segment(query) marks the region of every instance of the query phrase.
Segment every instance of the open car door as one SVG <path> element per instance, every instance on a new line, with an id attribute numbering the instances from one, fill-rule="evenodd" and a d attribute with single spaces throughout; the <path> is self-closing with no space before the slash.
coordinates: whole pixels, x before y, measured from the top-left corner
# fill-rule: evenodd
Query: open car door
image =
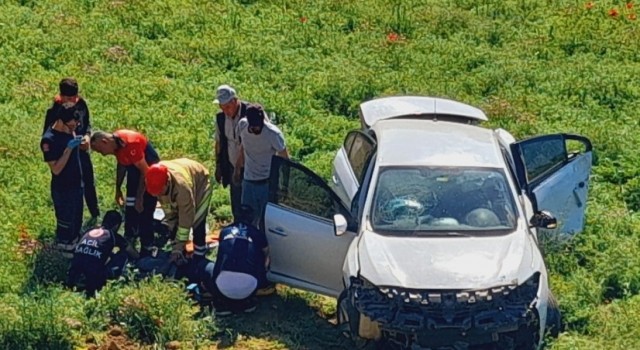
<path id="1" fill-rule="evenodd" d="M 592 143 L 586 138 L 578 135 L 562 134 L 554 134 L 532 138 L 511 144 L 511 149 L 519 183 L 529 196 L 531 200 L 535 211 L 546 210 L 556 217 L 558 224 L 557 228 L 553 230 L 548 230 L 548 233 L 572 236 L 582 231 L 588 191 L 588 184 L 592 162 Z"/>
<path id="2" fill-rule="evenodd" d="M 333 171 L 331 185 L 332 188 L 340 198 L 347 208 L 351 208 L 351 203 L 361 184 L 370 161 L 376 149 L 374 140 L 368 135 L 360 130 L 356 130 L 348 133 L 343 143 L 343 145 L 337 153 L 333 163 Z"/>
<path id="3" fill-rule="evenodd" d="M 338 197 L 321 178 L 303 166 L 280 157 L 273 156 L 271 166 L 269 198 L 264 215 L 264 227 L 270 249 L 271 263 L 268 277 L 272 281 L 326 295 L 337 297 L 344 288 L 342 280 L 342 268 L 348 248 L 355 235 L 352 231 L 339 236 L 335 235 L 333 216 L 340 213 L 351 223 L 350 214 Z"/>

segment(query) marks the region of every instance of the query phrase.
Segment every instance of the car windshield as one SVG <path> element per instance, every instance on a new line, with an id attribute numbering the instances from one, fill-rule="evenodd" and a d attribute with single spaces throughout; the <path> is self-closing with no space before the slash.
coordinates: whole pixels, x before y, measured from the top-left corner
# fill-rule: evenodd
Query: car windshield
<path id="1" fill-rule="evenodd" d="M 515 229 L 516 221 L 513 197 L 502 170 L 493 168 L 427 167 L 385 167 L 380 169 L 372 209 L 372 225 L 375 231 L 382 234 L 400 234 L 430 232 L 452 235 L 481 233 L 486 234 L 505 234 Z"/>

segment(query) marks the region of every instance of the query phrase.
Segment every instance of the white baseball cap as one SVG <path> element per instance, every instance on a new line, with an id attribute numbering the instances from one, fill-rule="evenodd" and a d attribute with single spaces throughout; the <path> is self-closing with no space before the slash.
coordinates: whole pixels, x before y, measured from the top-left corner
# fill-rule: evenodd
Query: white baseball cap
<path id="1" fill-rule="evenodd" d="M 213 103 L 220 104 L 224 104 L 228 103 L 233 99 L 236 97 L 236 92 L 234 88 L 230 86 L 225 84 L 226 85 L 220 85 L 217 89 L 216 94 L 216 98 Z"/>

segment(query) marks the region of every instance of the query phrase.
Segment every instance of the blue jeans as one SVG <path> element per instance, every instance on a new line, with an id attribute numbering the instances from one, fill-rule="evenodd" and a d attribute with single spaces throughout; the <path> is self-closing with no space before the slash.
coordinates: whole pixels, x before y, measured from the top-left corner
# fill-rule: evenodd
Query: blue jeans
<path id="1" fill-rule="evenodd" d="M 269 190 L 269 184 L 268 180 L 252 181 L 244 179 L 242 183 L 242 205 L 248 205 L 253 211 L 254 218 L 252 224 L 260 229 L 260 223 L 268 200 Z"/>
<path id="2" fill-rule="evenodd" d="M 57 189 L 51 188 L 51 194 L 54 206 L 56 221 L 56 240 L 58 243 L 69 244 L 79 237 L 82 223 L 83 207 L 83 189 L 79 186 L 75 188 L 65 188 Z"/>

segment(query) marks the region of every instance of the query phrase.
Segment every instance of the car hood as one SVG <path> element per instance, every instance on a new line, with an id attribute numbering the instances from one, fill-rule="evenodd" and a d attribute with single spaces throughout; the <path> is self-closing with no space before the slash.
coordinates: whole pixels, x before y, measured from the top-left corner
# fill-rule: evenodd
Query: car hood
<path id="1" fill-rule="evenodd" d="M 391 286 L 415 289 L 478 289 L 524 281 L 533 274 L 540 265 L 541 261 L 533 261 L 541 256 L 534 252 L 535 246 L 526 232 L 518 231 L 508 235 L 495 237 L 413 237 L 383 236 L 370 231 L 363 233 L 358 244 L 358 256 L 361 276 L 377 286 Z"/>

